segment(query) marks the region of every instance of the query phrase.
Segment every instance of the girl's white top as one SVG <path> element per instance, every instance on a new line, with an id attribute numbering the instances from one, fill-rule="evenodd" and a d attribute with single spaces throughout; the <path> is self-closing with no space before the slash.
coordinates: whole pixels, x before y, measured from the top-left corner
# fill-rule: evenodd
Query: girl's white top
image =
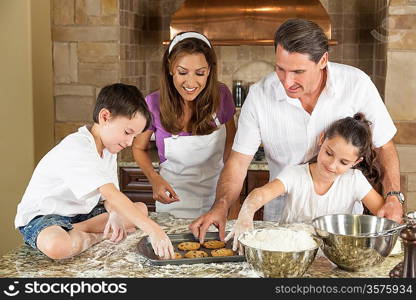
<path id="1" fill-rule="evenodd" d="M 311 174 L 310 175 L 309 164 L 305 164 L 287 167 L 276 177 L 283 183 L 287 194 L 280 223 L 310 223 L 314 218 L 329 214 L 361 214 L 363 211 L 362 200 L 370 191 L 372 187 L 360 170 L 354 169 L 350 169 L 345 173 L 337 177 L 328 191 L 323 195 L 319 195 L 315 192 Z"/>
<path id="2" fill-rule="evenodd" d="M 242 238 L 241 242 L 246 245 L 258 249 L 272 251 L 297 252 L 315 248 L 317 245 L 309 233 L 305 231 L 299 231 L 286 228 L 279 228 L 275 229 L 267 229 L 255 230 L 244 235 Z"/>

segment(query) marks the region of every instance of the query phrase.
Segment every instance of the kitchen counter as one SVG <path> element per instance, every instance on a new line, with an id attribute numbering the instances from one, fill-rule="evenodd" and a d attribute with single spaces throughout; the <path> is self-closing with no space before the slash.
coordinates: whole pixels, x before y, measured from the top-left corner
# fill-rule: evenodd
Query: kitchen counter
<path id="1" fill-rule="evenodd" d="M 129 235 L 126 240 L 119 244 L 115 244 L 106 240 L 99 243 L 74 258 L 58 261 L 54 261 L 24 245 L 13 250 L 0 258 L 0 277 L 134 277 L 195 277 L 232 278 L 257 277 L 246 262 L 221 263 L 155 266 L 148 263 L 146 259 L 136 252 L 136 246 L 139 240 L 144 236 L 142 230 L 138 230 Z M 310 268 L 305 272 L 304 277 L 334 278 L 361 277 L 387 277 L 390 270 L 398 263 L 403 260 L 403 254 L 387 257 L 384 262 L 366 271 L 360 272 L 349 272 L 341 270 L 335 266 L 323 256 L 317 256 Z M 161 225 L 168 234 L 189 232 L 188 225 L 192 220 L 187 219 L 177 219 L 166 213 L 151 213 L 151 218 Z M 277 223 L 262 221 L 255 221 L 255 228 L 275 227 Z M 228 222 L 226 230 L 230 230 L 234 220 Z"/>
<path id="2" fill-rule="evenodd" d="M 268 171 L 269 169 L 267 161 L 265 159 L 257 161 L 253 159 L 253 160 L 250 164 L 248 170 L 263 170 Z M 137 167 L 139 166 L 135 163 L 137 162 L 125 161 L 119 161 L 118 164 L 119 167 Z M 154 168 L 158 168 L 159 166 L 159 162 L 155 161 L 153 161 L 152 164 Z"/>

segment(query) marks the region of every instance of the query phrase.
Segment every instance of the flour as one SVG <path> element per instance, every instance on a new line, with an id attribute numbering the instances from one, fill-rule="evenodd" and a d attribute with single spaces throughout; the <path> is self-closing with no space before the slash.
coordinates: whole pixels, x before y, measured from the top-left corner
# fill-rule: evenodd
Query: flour
<path id="1" fill-rule="evenodd" d="M 246 245 L 257 249 L 273 251 L 296 252 L 314 248 L 318 246 L 316 243 L 308 232 L 304 231 L 300 231 L 284 228 L 278 228 L 274 229 L 269 229 L 255 230 L 243 236 L 241 242 Z"/>

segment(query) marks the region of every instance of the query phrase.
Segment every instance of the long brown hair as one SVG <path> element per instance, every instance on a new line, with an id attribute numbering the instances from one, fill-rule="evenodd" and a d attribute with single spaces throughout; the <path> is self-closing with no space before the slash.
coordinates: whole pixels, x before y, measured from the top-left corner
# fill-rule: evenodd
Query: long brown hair
<path id="1" fill-rule="evenodd" d="M 182 124 L 177 121 L 182 119 L 184 111 L 184 101 L 174 86 L 172 74 L 170 76 L 170 71 L 175 60 L 180 56 L 186 54 L 195 54 L 200 53 L 204 55 L 210 69 L 205 87 L 191 104 L 192 113 L 189 123 L 187 127 L 191 129 L 192 134 L 197 135 L 205 135 L 211 133 L 217 129 L 213 124 L 212 115 L 217 112 L 220 104 L 219 84 L 217 78 L 217 60 L 214 50 L 206 43 L 202 40 L 195 38 L 186 38 L 176 44 L 169 53 L 168 46 L 163 56 L 161 81 L 160 90 L 160 117 L 162 126 L 169 132 L 173 134 L 178 134 L 182 129 Z"/>
<path id="2" fill-rule="evenodd" d="M 382 176 L 379 163 L 377 159 L 377 154 L 374 146 L 372 142 L 371 122 L 366 119 L 364 113 L 357 113 L 352 117 L 347 117 L 334 122 L 324 133 L 324 141 L 326 138 L 330 139 L 336 136 L 339 136 L 343 138 L 358 149 L 358 156 L 364 159 L 352 168 L 360 169 L 370 183 L 374 186 L 380 183 L 382 179 Z"/>

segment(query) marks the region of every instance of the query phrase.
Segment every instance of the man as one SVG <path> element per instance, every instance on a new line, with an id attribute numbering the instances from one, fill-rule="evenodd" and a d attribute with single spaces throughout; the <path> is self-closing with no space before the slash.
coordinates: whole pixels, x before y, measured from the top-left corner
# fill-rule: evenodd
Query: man
<path id="1" fill-rule="evenodd" d="M 217 186 L 216 200 L 209 212 L 196 219 L 189 227 L 193 234 L 203 242 L 208 227 L 213 224 L 219 229 L 220 239 L 224 239 L 227 213 L 232 204 L 238 199 L 248 167 L 259 145 L 263 144 L 270 171 L 270 179 L 274 179 L 285 166 L 306 162 L 316 154 L 319 134 L 323 131 L 335 120 L 361 112 L 373 123 L 373 142 L 378 151 L 379 160 L 384 176 L 382 184 L 385 192 L 389 192 L 384 205 L 378 215 L 400 222 L 403 213 L 400 189 L 400 177 L 398 156 L 392 139 L 397 131 L 376 88 L 368 76 L 360 70 L 350 66 L 328 62 L 328 40 L 321 28 L 313 22 L 300 19 L 291 19 L 282 24 L 275 33 L 276 70 L 252 86 L 240 114 L 237 132 L 231 154 L 221 173 Z M 284 204 L 284 195 L 268 203 L 264 208 L 264 220 L 278 220 Z"/>

